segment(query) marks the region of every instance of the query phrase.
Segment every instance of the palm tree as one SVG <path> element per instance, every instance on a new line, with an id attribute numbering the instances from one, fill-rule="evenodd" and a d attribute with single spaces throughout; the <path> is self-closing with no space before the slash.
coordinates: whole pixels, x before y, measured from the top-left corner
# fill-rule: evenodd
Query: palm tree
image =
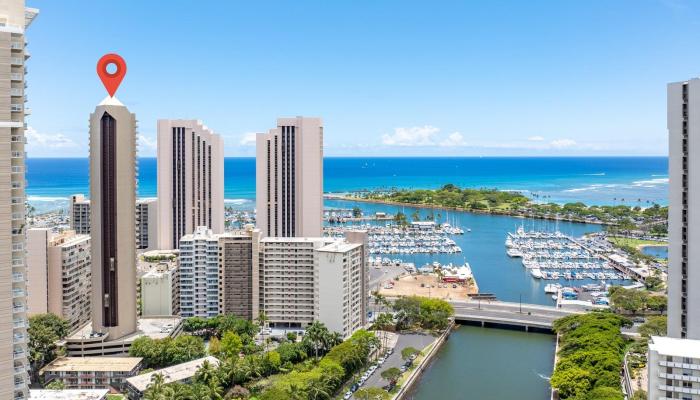
<path id="1" fill-rule="evenodd" d="M 144 397 L 144 400 L 163 400 L 165 397 L 165 383 L 164 378 L 161 373 L 156 373 L 151 376 L 151 383 L 148 384 L 146 390 Z"/>
<path id="2" fill-rule="evenodd" d="M 202 383 L 206 385 L 211 385 L 212 381 L 217 380 L 216 373 L 217 372 L 213 365 L 207 360 L 205 360 L 195 373 L 194 378 L 195 382 Z"/>
<path id="3" fill-rule="evenodd" d="M 264 311 L 260 311 L 260 312 L 257 319 L 258 324 L 261 330 L 261 335 L 265 344 L 265 348 L 267 351 L 267 344 L 265 341 L 265 328 L 267 328 L 267 325 L 269 321 L 269 319 Z"/>
<path id="4" fill-rule="evenodd" d="M 314 321 L 306 330 L 305 337 L 310 341 L 314 348 L 315 358 L 318 362 L 318 356 L 319 348 L 324 345 L 324 340 L 328 339 L 328 330 L 323 323 L 321 323 L 318 321 Z"/>

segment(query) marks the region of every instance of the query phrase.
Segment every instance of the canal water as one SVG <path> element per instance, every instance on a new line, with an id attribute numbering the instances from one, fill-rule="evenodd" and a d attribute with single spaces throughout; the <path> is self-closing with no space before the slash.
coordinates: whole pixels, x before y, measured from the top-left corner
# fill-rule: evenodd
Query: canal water
<path id="1" fill-rule="evenodd" d="M 470 264 L 481 293 L 494 293 L 499 300 L 506 301 L 551 305 L 555 304 L 551 296 L 544 293 L 544 286 L 552 281 L 534 279 L 523 265 L 520 258 L 511 258 L 506 253 L 505 242 L 508 232 L 513 232 L 521 225 L 527 230 L 558 231 L 578 238 L 586 233 L 601 231 L 602 227 L 596 224 L 587 224 L 528 219 L 453 211 L 397 206 L 340 200 L 326 200 L 325 204 L 326 208 L 334 208 L 351 209 L 356 206 L 361 208 L 365 215 L 372 215 L 379 210 L 393 215 L 401 210 L 409 220 L 416 209 L 423 220 L 429 215 L 433 216 L 437 222 L 447 222 L 454 226 L 472 230 L 462 235 L 451 236 L 462 249 L 462 253 L 450 254 L 389 255 L 388 257 L 401 259 L 406 262 L 413 262 L 417 267 L 437 261 L 443 264 L 451 263 L 461 265 L 466 261 Z M 587 280 L 574 281 L 578 285 L 592 282 Z M 566 285 L 566 281 L 561 280 L 562 284 Z"/>
<path id="2" fill-rule="evenodd" d="M 464 400 L 504 399 L 537 400 L 548 399 L 550 394 L 548 379 L 552 372 L 555 343 L 555 336 L 551 335 L 471 326 L 462 326 L 453 332 L 434 358 L 407 398 L 413 400 L 457 399 Z"/>

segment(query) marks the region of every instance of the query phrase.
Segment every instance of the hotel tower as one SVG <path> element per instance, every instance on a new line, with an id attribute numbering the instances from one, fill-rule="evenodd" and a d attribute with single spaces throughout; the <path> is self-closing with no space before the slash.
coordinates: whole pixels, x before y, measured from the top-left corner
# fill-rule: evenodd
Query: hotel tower
<path id="1" fill-rule="evenodd" d="M 224 169 L 223 142 L 220 136 L 211 131 L 198 120 L 158 120 L 157 174 L 158 178 L 158 248 L 163 249 L 179 249 L 179 240 L 185 235 L 193 233 L 198 226 L 205 226 L 217 235 L 224 232 Z"/>
<path id="2" fill-rule="evenodd" d="M 266 133 L 258 134 L 256 140 L 256 222 L 264 237 L 322 237 L 323 189 L 323 133 L 322 120 L 318 118 L 297 117 L 295 118 L 278 118 L 277 127 Z"/>
<path id="3" fill-rule="evenodd" d="M 667 120 L 669 135 L 669 264 L 668 287 L 668 335 L 675 338 L 700 339 L 700 142 L 696 139 L 700 137 L 700 79 L 697 78 L 682 82 L 668 84 Z"/>
<path id="4" fill-rule="evenodd" d="M 114 97 L 107 97 L 90 116 L 90 221 L 92 273 L 92 331 L 108 335 L 105 340 L 116 340 L 137 330 L 136 278 L 136 236 L 135 215 L 137 170 L 136 161 L 136 120 L 134 115 Z"/>
<path id="5" fill-rule="evenodd" d="M 29 368 L 26 304 L 26 275 L 25 252 L 26 243 L 25 218 L 25 117 L 30 111 L 25 105 L 26 98 L 25 63 L 30 53 L 26 50 L 25 31 L 39 11 L 25 6 L 24 0 L 0 1 L 0 105 L 0 192 L 0 399 L 28 399 Z"/>

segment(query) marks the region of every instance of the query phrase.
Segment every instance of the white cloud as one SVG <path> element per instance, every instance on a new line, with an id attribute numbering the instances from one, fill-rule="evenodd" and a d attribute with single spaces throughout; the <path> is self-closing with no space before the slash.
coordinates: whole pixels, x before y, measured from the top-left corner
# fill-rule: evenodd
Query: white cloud
<path id="1" fill-rule="evenodd" d="M 149 138 L 149 137 L 143 135 L 139 135 L 138 138 L 139 143 L 139 147 L 142 147 L 147 148 L 152 150 L 156 150 L 157 148 L 157 140 Z"/>
<path id="2" fill-rule="evenodd" d="M 382 135 L 382 142 L 384 145 L 395 146 L 432 146 L 436 144 L 434 138 L 439 132 L 439 128 L 428 125 L 420 127 L 402 128 L 395 128 L 393 135 L 386 134 Z"/>
<path id="3" fill-rule="evenodd" d="M 256 133 L 250 132 L 244 133 L 239 143 L 242 146 L 255 146 L 256 142 Z"/>
<path id="4" fill-rule="evenodd" d="M 41 147 L 51 149 L 74 148 L 78 145 L 71 139 L 62 134 L 46 134 L 40 133 L 30 126 L 29 125 L 25 131 L 25 135 L 27 138 L 28 145 L 35 147 Z"/>
<path id="5" fill-rule="evenodd" d="M 440 146 L 447 147 L 466 146 L 467 144 L 462 134 L 458 132 L 453 132 L 453 133 L 449 135 L 446 139 L 441 142 L 440 141 Z"/>
<path id="6" fill-rule="evenodd" d="M 577 142 L 571 139 L 556 139 L 558 140 L 554 140 L 549 143 L 550 147 L 554 148 L 555 149 L 561 149 L 573 147 L 577 145 Z"/>
<path id="7" fill-rule="evenodd" d="M 542 136 L 536 135 L 538 136 L 534 136 L 528 137 L 528 141 L 540 142 L 545 140 L 543 136 Z"/>

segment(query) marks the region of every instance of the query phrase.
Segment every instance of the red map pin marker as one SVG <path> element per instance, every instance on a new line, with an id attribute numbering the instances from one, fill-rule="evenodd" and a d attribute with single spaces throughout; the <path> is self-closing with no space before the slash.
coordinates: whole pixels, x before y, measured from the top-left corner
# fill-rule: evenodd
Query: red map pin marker
<path id="1" fill-rule="evenodd" d="M 126 64 L 123 58 L 117 54 L 112 53 L 102 56 L 97 64 L 97 73 L 110 96 L 113 97 L 124 77 L 127 70 Z M 106 68 L 111 64 L 116 65 L 116 71 L 113 73 L 109 73 Z"/>

